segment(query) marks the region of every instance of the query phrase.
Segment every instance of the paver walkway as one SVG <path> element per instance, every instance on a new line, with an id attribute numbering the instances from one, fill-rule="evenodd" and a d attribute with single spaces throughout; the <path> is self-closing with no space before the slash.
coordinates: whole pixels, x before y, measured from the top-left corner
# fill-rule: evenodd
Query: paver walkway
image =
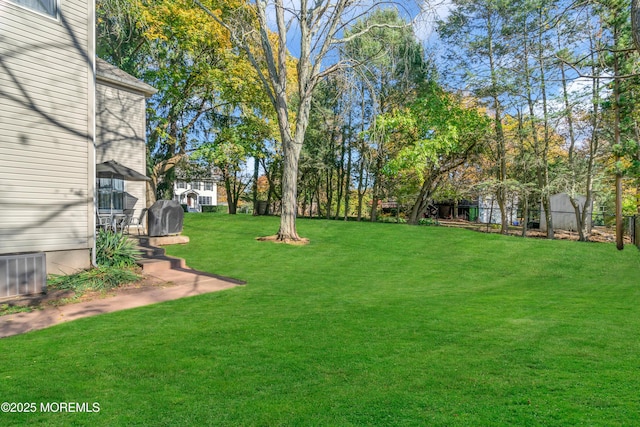
<path id="1" fill-rule="evenodd" d="M 244 284 L 243 282 L 217 276 L 187 268 L 178 268 L 146 274 L 147 282 L 156 286 L 147 286 L 140 288 L 131 288 L 119 293 L 115 296 L 97 299 L 85 302 L 64 305 L 31 312 L 0 316 L 0 338 L 6 337 L 44 328 L 60 323 L 77 319 L 136 307 L 223 290 Z"/>

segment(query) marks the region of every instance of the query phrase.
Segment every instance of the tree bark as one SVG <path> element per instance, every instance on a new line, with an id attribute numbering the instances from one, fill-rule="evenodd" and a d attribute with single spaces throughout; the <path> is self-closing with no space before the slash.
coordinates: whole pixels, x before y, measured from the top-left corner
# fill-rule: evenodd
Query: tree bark
<path id="1" fill-rule="evenodd" d="M 507 196 L 506 179 L 507 175 L 506 148 L 501 119 L 501 105 L 497 97 L 494 97 L 495 125 L 495 130 L 497 146 L 499 167 L 498 172 L 498 176 L 499 186 L 496 191 L 496 197 L 501 215 L 501 234 L 508 234 L 508 219 L 506 206 L 507 202 Z"/>
<path id="2" fill-rule="evenodd" d="M 290 140 L 286 145 L 283 141 L 284 154 L 283 159 L 282 194 L 282 210 L 279 230 L 277 234 L 277 239 L 281 241 L 296 241 L 300 240 L 296 227 L 297 203 L 297 187 L 298 165 L 302 143 L 302 140 L 298 143 Z"/>
<path id="3" fill-rule="evenodd" d="M 425 212 L 428 205 L 429 199 L 431 195 L 431 181 L 430 177 L 425 180 L 421 188 L 417 198 L 412 206 L 409 219 L 408 224 L 417 225 L 421 217 Z"/>
<path id="4" fill-rule="evenodd" d="M 347 221 L 349 217 L 350 199 L 351 172 L 352 160 L 351 137 L 349 137 L 349 142 L 347 156 L 347 164 L 345 174 L 344 204 L 344 220 Z M 349 130 L 351 125 L 351 121 L 349 121 Z"/>
<path id="5" fill-rule="evenodd" d="M 631 0 L 631 17 L 632 33 L 635 46 L 636 50 L 640 51 L 640 0 Z"/>
<path id="6" fill-rule="evenodd" d="M 259 168 L 259 162 L 257 158 L 254 158 L 254 163 L 253 184 L 252 191 L 253 213 L 254 216 L 258 215 L 258 190 Z"/>
<path id="7" fill-rule="evenodd" d="M 156 202 L 156 193 L 157 187 L 160 177 L 164 176 L 168 171 L 172 169 L 182 160 L 186 157 L 186 154 L 182 153 L 175 155 L 168 159 L 160 162 L 153 166 L 150 176 L 150 181 L 147 181 L 146 190 L 146 207 L 148 208 Z"/>

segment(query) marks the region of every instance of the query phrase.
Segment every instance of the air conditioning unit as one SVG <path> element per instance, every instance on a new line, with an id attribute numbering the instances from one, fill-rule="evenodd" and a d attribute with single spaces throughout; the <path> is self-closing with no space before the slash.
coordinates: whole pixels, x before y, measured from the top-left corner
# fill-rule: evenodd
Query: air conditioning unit
<path id="1" fill-rule="evenodd" d="M 13 296 L 42 293 L 46 290 L 46 262 L 45 253 L 41 252 L 34 253 L 10 254 L 0 255 L 0 298 L 13 297 Z"/>

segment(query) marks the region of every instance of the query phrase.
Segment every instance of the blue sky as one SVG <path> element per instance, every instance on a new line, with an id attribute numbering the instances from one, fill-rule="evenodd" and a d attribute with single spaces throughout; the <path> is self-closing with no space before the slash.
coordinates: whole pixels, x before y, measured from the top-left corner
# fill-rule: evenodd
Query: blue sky
<path id="1" fill-rule="evenodd" d="M 395 8 L 412 23 L 416 35 L 419 40 L 428 45 L 437 42 L 437 35 L 435 32 L 435 23 L 437 19 L 444 19 L 448 16 L 451 5 L 451 0 L 437 0 L 433 1 L 417 0 L 384 1 L 376 0 L 362 0 L 349 10 L 352 17 L 372 7 L 383 8 Z M 291 21 L 291 25 L 287 35 L 288 39 L 287 47 L 292 55 L 298 57 L 300 52 L 299 39 L 300 33 L 295 20 L 290 19 L 294 16 L 290 11 L 284 14 L 287 22 Z M 275 11 L 271 1 L 268 2 L 272 5 L 268 10 L 268 17 L 270 28 L 275 32 L 276 26 Z M 300 4 L 299 0 L 284 0 L 284 5 L 286 9 L 293 10 L 299 9 Z"/>

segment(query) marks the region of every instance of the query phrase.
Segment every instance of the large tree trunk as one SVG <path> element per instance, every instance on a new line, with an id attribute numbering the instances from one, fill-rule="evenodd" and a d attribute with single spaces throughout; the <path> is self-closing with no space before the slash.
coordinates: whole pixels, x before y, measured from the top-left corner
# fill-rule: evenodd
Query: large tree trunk
<path id="1" fill-rule="evenodd" d="M 383 176 L 382 172 L 383 162 L 382 142 L 381 141 L 377 155 L 373 189 L 372 202 L 370 217 L 370 222 L 376 222 L 378 214 L 378 203 L 380 200 Z"/>
<path id="2" fill-rule="evenodd" d="M 253 216 L 258 215 L 258 189 L 259 167 L 259 162 L 257 158 L 254 158 L 254 170 L 253 177 L 252 194 L 253 212 Z"/>
<path id="3" fill-rule="evenodd" d="M 157 187 L 160 180 L 166 173 L 172 169 L 182 160 L 186 157 L 187 154 L 181 153 L 175 155 L 168 159 L 160 162 L 153 166 L 150 176 L 150 181 L 147 181 L 146 190 L 146 207 L 149 208 L 156 202 L 157 195 Z"/>
<path id="4" fill-rule="evenodd" d="M 522 232 L 521 237 L 526 237 L 528 222 L 528 209 L 529 211 L 528 199 L 527 195 L 525 195 L 523 205 L 523 215 Z"/>
<path id="5" fill-rule="evenodd" d="M 508 222 L 507 203 L 506 189 L 502 185 L 496 192 L 496 198 L 500 212 L 501 216 L 501 234 L 508 234 L 508 228 L 509 220 Z"/>
<path id="6" fill-rule="evenodd" d="M 157 178 L 152 177 L 151 181 L 147 181 L 145 190 L 146 196 L 146 208 L 149 208 L 156 202 Z"/>
<path id="7" fill-rule="evenodd" d="M 616 246 L 618 250 L 624 250 L 624 225 L 623 221 L 622 198 L 622 174 L 618 171 L 615 176 L 615 184 L 616 196 L 615 203 L 616 225 Z"/>
<path id="8" fill-rule="evenodd" d="M 431 196 L 434 190 L 433 185 L 433 181 L 430 175 L 425 180 L 422 185 L 419 193 L 411 209 L 410 216 L 408 222 L 410 224 L 417 225 L 421 217 L 425 213 L 430 201 Z"/>
<path id="9" fill-rule="evenodd" d="M 297 189 L 298 163 L 302 145 L 302 141 L 298 142 L 289 140 L 291 141 L 283 141 L 284 154 L 283 159 L 282 192 L 282 210 L 280 218 L 280 227 L 276 238 L 280 241 L 296 241 L 301 240 L 296 229 L 297 201 Z"/>
<path id="10" fill-rule="evenodd" d="M 554 239 L 553 219 L 552 218 L 553 213 L 552 213 L 550 201 L 550 196 L 545 192 L 542 196 L 541 201 L 543 209 L 545 213 L 545 220 L 547 239 Z M 542 178 L 541 181 L 543 182 L 547 182 L 547 178 Z"/>
<path id="11" fill-rule="evenodd" d="M 233 188 L 232 187 L 232 178 L 225 173 L 224 175 L 224 179 L 225 191 L 227 196 L 228 208 L 228 213 L 234 216 L 237 212 L 237 197 Z"/>
<path id="12" fill-rule="evenodd" d="M 372 204 L 370 212 L 370 221 L 372 222 L 376 222 L 377 220 L 377 211 L 379 199 L 379 195 L 378 188 L 379 188 L 378 177 L 376 177 L 376 180 L 374 184 L 373 189 Z"/>

